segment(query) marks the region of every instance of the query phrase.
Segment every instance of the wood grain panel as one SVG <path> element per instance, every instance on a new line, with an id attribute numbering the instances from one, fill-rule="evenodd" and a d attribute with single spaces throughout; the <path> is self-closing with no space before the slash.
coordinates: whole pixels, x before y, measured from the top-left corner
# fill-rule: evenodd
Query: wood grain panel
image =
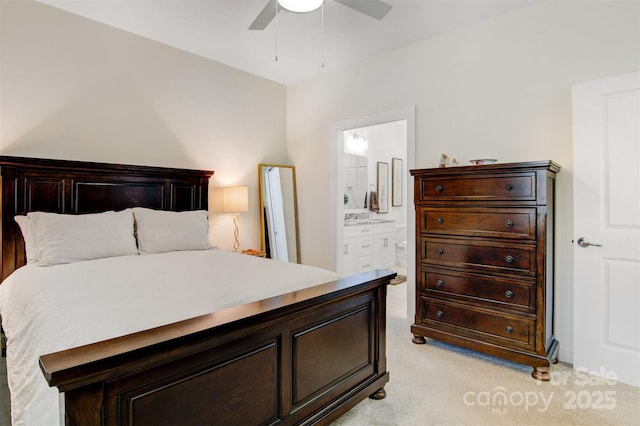
<path id="1" fill-rule="evenodd" d="M 64 200 L 65 189 L 66 189 L 65 181 L 60 179 L 49 179 L 36 176 L 23 176 L 18 177 L 17 192 L 17 207 L 22 214 L 31 211 L 58 212 L 65 211 Z"/>
<path id="2" fill-rule="evenodd" d="M 121 401 L 122 413 L 127 415 L 126 424 L 135 425 L 165 426 L 178 425 L 200 425 L 207 424 L 214 418 L 219 425 L 256 425 L 272 423 L 278 416 L 278 392 L 279 386 L 277 374 L 278 351 L 274 341 L 262 347 L 245 353 L 238 354 L 235 358 L 196 373 L 172 377 L 170 381 L 139 388 L 135 394 L 128 395 Z M 255 398 L 247 398 L 247 395 L 260 395 Z"/>
<path id="3" fill-rule="evenodd" d="M 422 298 L 420 302 L 420 322 L 426 325 L 436 324 L 440 326 L 444 324 L 454 327 L 466 329 L 473 334 L 483 334 L 492 336 L 501 340 L 507 340 L 527 345 L 532 348 L 535 341 L 535 320 L 507 314 L 500 312 L 443 302 L 430 299 Z"/>
<path id="4" fill-rule="evenodd" d="M 463 299 L 470 303 L 475 303 L 481 306 L 488 303 L 505 308 L 534 312 L 536 306 L 535 291 L 535 281 L 524 279 L 518 280 L 507 278 L 476 274 L 433 268 L 421 268 L 422 276 L 420 282 L 422 293 L 432 297 L 453 298 Z"/>
<path id="5" fill-rule="evenodd" d="M 427 264 L 456 266 L 482 270 L 492 270 L 497 272 L 535 276 L 536 272 L 536 246 L 532 244 L 531 246 L 517 244 L 488 241 L 479 241 L 444 239 L 434 239 L 426 238 L 422 241 L 421 250 L 422 261 Z"/>
<path id="6" fill-rule="evenodd" d="M 171 195 L 171 210 L 181 211 L 201 209 L 202 207 L 197 204 L 198 198 L 198 193 L 199 189 L 195 185 L 177 184 L 172 184 L 170 189 Z"/>
<path id="7" fill-rule="evenodd" d="M 420 201 L 428 198 L 433 199 L 453 200 L 457 199 L 466 200 L 534 200 L 536 195 L 535 182 L 535 174 L 528 174 L 507 176 L 497 175 L 479 175 L 474 177 L 456 178 L 426 178 L 421 180 Z"/>
<path id="8" fill-rule="evenodd" d="M 536 234 L 536 208 L 522 209 L 504 209 L 496 208 L 492 209 L 464 208 L 418 208 L 418 214 L 421 219 L 419 223 L 421 232 L 434 234 L 472 236 L 491 238 L 502 238 L 535 240 Z"/>
<path id="9" fill-rule="evenodd" d="M 132 206 L 145 207 L 153 209 L 164 209 L 166 205 L 165 196 L 165 185 L 161 183 L 102 183 L 77 181 L 72 184 L 75 192 L 74 199 L 73 213 L 77 214 L 101 212 L 108 210 L 122 210 Z"/>
<path id="10" fill-rule="evenodd" d="M 293 334 L 293 405 L 299 404 L 316 394 L 323 392 L 329 387 L 345 381 L 357 373 L 367 369 L 366 374 L 371 374 L 373 370 L 371 331 L 368 326 L 371 311 L 365 307 L 325 321 Z M 336 352 L 336 347 L 341 349 Z"/>

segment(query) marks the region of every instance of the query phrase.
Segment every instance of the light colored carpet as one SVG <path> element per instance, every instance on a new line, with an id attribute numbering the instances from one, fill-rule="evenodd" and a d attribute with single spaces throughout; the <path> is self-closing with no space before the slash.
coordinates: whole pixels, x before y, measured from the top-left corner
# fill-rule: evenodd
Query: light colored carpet
<path id="1" fill-rule="evenodd" d="M 634 425 L 640 424 L 640 389 L 623 384 L 608 384 L 583 373 L 577 373 L 570 367 L 562 363 L 552 366 L 552 382 L 540 383 L 530 377 L 531 368 L 428 339 L 426 345 L 416 345 L 411 342 L 410 323 L 404 318 L 388 314 L 387 333 L 387 363 L 391 381 L 386 385 L 387 398 L 378 401 L 366 399 L 332 424 L 336 426 L 354 426 L 395 425 L 410 426 L 433 425 Z"/>

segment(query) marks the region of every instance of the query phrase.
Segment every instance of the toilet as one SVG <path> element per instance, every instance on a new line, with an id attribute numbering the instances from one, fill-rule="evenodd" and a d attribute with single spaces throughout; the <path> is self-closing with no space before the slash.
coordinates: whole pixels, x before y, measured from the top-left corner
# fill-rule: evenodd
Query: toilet
<path id="1" fill-rule="evenodd" d="M 395 249 L 395 264 L 400 267 L 406 268 L 407 264 L 407 244 L 406 237 L 407 239 L 406 229 L 406 225 L 395 225 L 395 242 L 396 240 Z"/>

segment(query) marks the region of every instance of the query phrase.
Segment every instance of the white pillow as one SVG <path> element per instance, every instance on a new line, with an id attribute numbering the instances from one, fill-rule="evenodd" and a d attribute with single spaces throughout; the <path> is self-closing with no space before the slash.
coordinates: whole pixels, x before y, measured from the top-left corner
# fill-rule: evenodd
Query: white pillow
<path id="1" fill-rule="evenodd" d="M 27 263 L 38 263 L 40 255 L 40 248 L 38 242 L 34 225 L 32 221 L 25 215 L 19 215 L 14 217 L 15 220 L 19 226 L 23 237 L 25 248 Z"/>
<path id="2" fill-rule="evenodd" d="M 136 223 L 136 231 L 139 254 L 161 253 L 170 251 L 193 250 L 205 250 L 211 247 L 208 234 L 208 215 L 207 211 L 202 210 L 175 212 L 173 211 L 157 210 L 137 207 L 133 209 Z"/>
<path id="3" fill-rule="evenodd" d="M 131 208 L 118 212 L 110 211 L 101 213 L 76 215 L 39 212 L 32 212 L 27 215 L 34 225 L 35 232 L 40 249 L 38 265 L 49 266 L 64 263 L 115 256 L 136 255 L 137 251 L 134 229 L 134 220 Z"/>

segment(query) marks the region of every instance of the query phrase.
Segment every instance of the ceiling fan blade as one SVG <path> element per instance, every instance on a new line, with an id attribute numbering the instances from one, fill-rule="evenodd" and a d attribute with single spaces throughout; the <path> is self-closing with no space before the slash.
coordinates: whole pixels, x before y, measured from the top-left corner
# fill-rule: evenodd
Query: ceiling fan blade
<path id="1" fill-rule="evenodd" d="M 382 20 L 386 15 L 392 8 L 392 6 L 379 0 L 334 0 L 337 2 L 355 10 L 378 20 Z"/>
<path id="2" fill-rule="evenodd" d="M 267 4 L 264 7 L 253 22 L 249 27 L 249 30 L 264 30 L 275 17 L 277 12 L 276 4 L 276 0 L 268 0 Z"/>

